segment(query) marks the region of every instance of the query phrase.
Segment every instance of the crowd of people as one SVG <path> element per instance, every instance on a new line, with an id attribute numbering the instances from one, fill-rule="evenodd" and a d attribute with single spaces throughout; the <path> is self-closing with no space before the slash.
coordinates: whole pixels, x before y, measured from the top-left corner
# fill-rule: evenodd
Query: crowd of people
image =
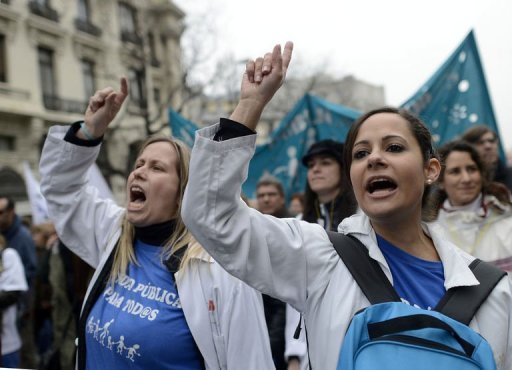
<path id="1" fill-rule="evenodd" d="M 11 198 L 0 195 L 0 306 L 2 321 L 0 366 L 9 368 L 72 369 L 275 369 L 280 370 L 337 369 L 340 353 L 352 316 L 371 304 L 335 250 L 327 232 L 338 232 L 359 239 L 404 302 L 424 310 L 433 310 L 448 290 L 480 284 L 469 266 L 476 257 L 508 272 L 512 271 L 512 171 L 499 157 L 497 135 L 485 126 L 472 127 L 461 137 L 434 150 L 430 133 L 421 120 L 404 110 L 385 107 L 366 112 L 353 124 L 344 143 L 328 139 L 313 143 L 301 161 L 308 171 L 305 191 L 288 195 L 278 179 L 265 174 L 257 183 L 254 202 L 244 201 L 241 186 L 254 150 L 256 130 L 262 111 L 284 81 L 292 55 L 292 42 L 247 63 L 241 86 L 239 102 L 230 118 L 198 131 L 192 152 L 179 140 L 163 136 L 150 136 L 141 146 L 133 168 L 126 181 L 126 206 L 101 197 L 87 181 L 87 172 L 97 158 L 105 133 L 129 95 L 128 81 L 122 77 L 119 90 L 108 87 L 97 91 L 89 102 L 83 122 L 50 128 L 40 160 L 41 190 L 47 202 L 51 222 L 36 225 L 24 224 Z M 512 283 L 508 275 L 501 279 L 468 324 L 485 338 L 492 349 L 498 370 L 512 369 Z"/>

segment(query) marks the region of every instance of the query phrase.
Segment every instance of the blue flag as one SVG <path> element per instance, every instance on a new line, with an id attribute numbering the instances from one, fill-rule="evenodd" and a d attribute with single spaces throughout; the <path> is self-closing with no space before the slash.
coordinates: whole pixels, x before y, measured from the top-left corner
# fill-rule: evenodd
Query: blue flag
<path id="1" fill-rule="evenodd" d="M 198 128 L 198 126 L 190 121 L 189 121 L 173 110 L 169 108 L 169 123 L 171 130 L 173 136 L 178 139 L 182 141 L 191 148 L 194 142 L 195 132 Z"/>
<path id="2" fill-rule="evenodd" d="M 243 186 L 244 193 L 250 197 L 254 197 L 258 180 L 267 173 L 273 175 L 281 181 L 288 199 L 294 192 L 303 192 L 305 188 L 307 168 L 301 164 L 301 159 L 313 143 L 327 138 L 343 142 L 351 125 L 361 113 L 343 106 L 334 104 L 313 95 L 306 94 L 294 107 L 282 121 L 277 129 L 272 133 L 268 144 L 258 146 L 249 167 L 249 178 Z"/>
<path id="3" fill-rule="evenodd" d="M 455 51 L 423 86 L 408 100 L 401 106 L 419 116 L 425 122 L 432 134 L 434 141 L 437 146 L 441 145 L 460 136 L 469 128 L 476 125 L 487 125 L 500 137 L 498 128 L 477 47 L 473 31 L 471 31 Z M 500 151 L 503 158 L 504 152 L 500 143 Z"/>
<path id="4" fill-rule="evenodd" d="M 343 142 L 353 121 L 361 114 L 349 108 L 331 103 L 318 97 L 306 94 L 283 119 L 277 129 L 270 135 L 269 143 L 257 146 L 254 156 L 250 163 L 248 179 L 243 186 L 243 193 L 250 198 L 254 198 L 257 182 L 264 174 L 270 174 L 281 180 L 288 199 L 294 192 L 304 192 L 305 186 L 307 169 L 301 164 L 301 159 L 314 142 L 328 138 Z M 170 109 L 170 123 L 172 132 L 175 137 L 184 141 L 192 147 L 194 132 L 198 127 Z"/>

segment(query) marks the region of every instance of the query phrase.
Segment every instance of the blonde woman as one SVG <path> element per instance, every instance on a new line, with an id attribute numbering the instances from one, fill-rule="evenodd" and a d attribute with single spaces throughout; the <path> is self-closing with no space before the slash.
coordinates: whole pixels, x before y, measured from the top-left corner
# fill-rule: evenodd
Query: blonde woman
<path id="1" fill-rule="evenodd" d="M 163 137 L 151 137 L 142 146 L 127 181 L 127 203 L 124 209 L 108 200 L 100 199 L 96 190 L 87 184 L 86 175 L 98 154 L 103 135 L 122 105 L 128 93 L 127 81 L 122 77 L 120 92 L 107 88 L 97 91 L 90 101 L 83 122 L 67 127 L 51 127 L 43 150 L 40 167 L 42 177 L 41 186 L 59 237 L 74 252 L 96 269 L 87 292 L 79 323 L 77 369 L 273 369 L 260 294 L 224 272 L 198 244 L 193 241 L 180 216 L 183 192 L 187 183 L 189 152 L 179 141 Z"/>

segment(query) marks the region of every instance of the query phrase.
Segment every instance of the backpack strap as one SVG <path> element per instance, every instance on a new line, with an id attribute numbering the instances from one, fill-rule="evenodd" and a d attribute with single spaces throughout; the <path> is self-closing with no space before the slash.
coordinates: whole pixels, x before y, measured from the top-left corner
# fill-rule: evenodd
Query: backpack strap
<path id="1" fill-rule="evenodd" d="M 502 278 L 507 275 L 506 272 L 490 264 L 479 259 L 475 259 L 469 266 L 480 284 L 473 286 L 462 286 L 448 290 L 436 307 L 435 310 L 444 314 L 462 323 L 468 325 L 482 304 Z"/>
<path id="2" fill-rule="evenodd" d="M 373 304 L 395 301 L 401 300 L 377 262 L 370 257 L 368 250 L 358 239 L 350 235 L 327 231 L 328 235 L 335 249 L 367 298 Z M 434 309 L 462 323 L 468 325 L 480 307 L 501 279 L 506 276 L 506 272 L 486 262 L 476 259 L 468 266 L 481 284 L 474 286 L 463 286 L 449 289 Z"/>
<path id="3" fill-rule="evenodd" d="M 375 304 L 396 301 L 401 301 L 398 295 L 387 277 L 382 270 L 378 262 L 370 257 L 368 249 L 355 237 L 336 232 L 326 231 L 336 251 L 371 304 Z"/>

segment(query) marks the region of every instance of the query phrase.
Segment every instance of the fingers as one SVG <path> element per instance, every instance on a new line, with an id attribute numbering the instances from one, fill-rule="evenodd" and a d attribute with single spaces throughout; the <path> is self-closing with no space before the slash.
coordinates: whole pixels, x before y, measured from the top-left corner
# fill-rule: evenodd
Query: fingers
<path id="1" fill-rule="evenodd" d="M 121 84 L 121 86 L 120 93 L 126 97 L 128 94 L 128 83 L 127 78 L 123 76 L 120 80 Z"/>
<path id="2" fill-rule="evenodd" d="M 273 54 L 271 53 L 266 53 L 264 56 L 262 70 L 263 75 L 265 75 L 271 72 L 272 68 L 272 58 Z"/>
<path id="3" fill-rule="evenodd" d="M 281 47 L 279 44 L 274 47 L 272 53 L 266 53 L 263 58 L 261 56 L 255 60 L 249 60 L 246 64 L 246 70 L 244 75 L 250 83 L 260 83 L 263 79 L 263 77 L 269 74 L 274 70 L 278 71 L 283 76 L 285 76 L 292 57 L 293 47 L 293 42 L 288 41 L 285 45 L 283 52 L 281 52 Z"/>
<path id="4" fill-rule="evenodd" d="M 283 62 L 281 52 L 281 45 L 279 44 L 277 45 L 275 45 L 273 50 L 271 58 L 272 60 L 272 65 L 277 71 L 281 71 L 282 70 Z"/>
<path id="5" fill-rule="evenodd" d="M 96 93 L 90 98 L 89 103 L 89 107 L 92 112 L 96 112 L 100 107 L 104 105 L 105 99 L 106 97 L 114 91 L 111 87 L 109 87 L 96 91 Z"/>
<path id="6" fill-rule="evenodd" d="M 115 103 L 119 105 L 119 107 L 120 107 L 128 95 L 128 83 L 127 78 L 123 76 L 120 80 L 121 84 L 120 92 L 115 94 Z"/>
<path id="7" fill-rule="evenodd" d="M 116 92 L 112 87 L 108 87 L 97 91 L 89 100 L 89 108 L 93 114 L 95 112 L 107 103 L 107 99 L 110 102 L 114 102 L 120 106 L 124 101 L 128 95 L 128 82 L 125 76 L 120 79 L 120 92 Z"/>
<path id="8" fill-rule="evenodd" d="M 293 42 L 289 41 L 287 42 L 286 42 L 282 55 L 283 69 L 285 73 L 287 70 L 292 57 L 293 49 Z"/>
<path id="9" fill-rule="evenodd" d="M 263 62 L 263 58 L 260 57 L 256 59 L 255 64 L 254 80 L 258 83 L 262 81 L 263 76 L 262 71 Z"/>
<path id="10" fill-rule="evenodd" d="M 246 70 L 245 75 L 246 75 L 249 82 L 253 83 L 254 81 L 255 66 L 255 62 L 252 60 L 248 60 L 246 64 Z"/>

